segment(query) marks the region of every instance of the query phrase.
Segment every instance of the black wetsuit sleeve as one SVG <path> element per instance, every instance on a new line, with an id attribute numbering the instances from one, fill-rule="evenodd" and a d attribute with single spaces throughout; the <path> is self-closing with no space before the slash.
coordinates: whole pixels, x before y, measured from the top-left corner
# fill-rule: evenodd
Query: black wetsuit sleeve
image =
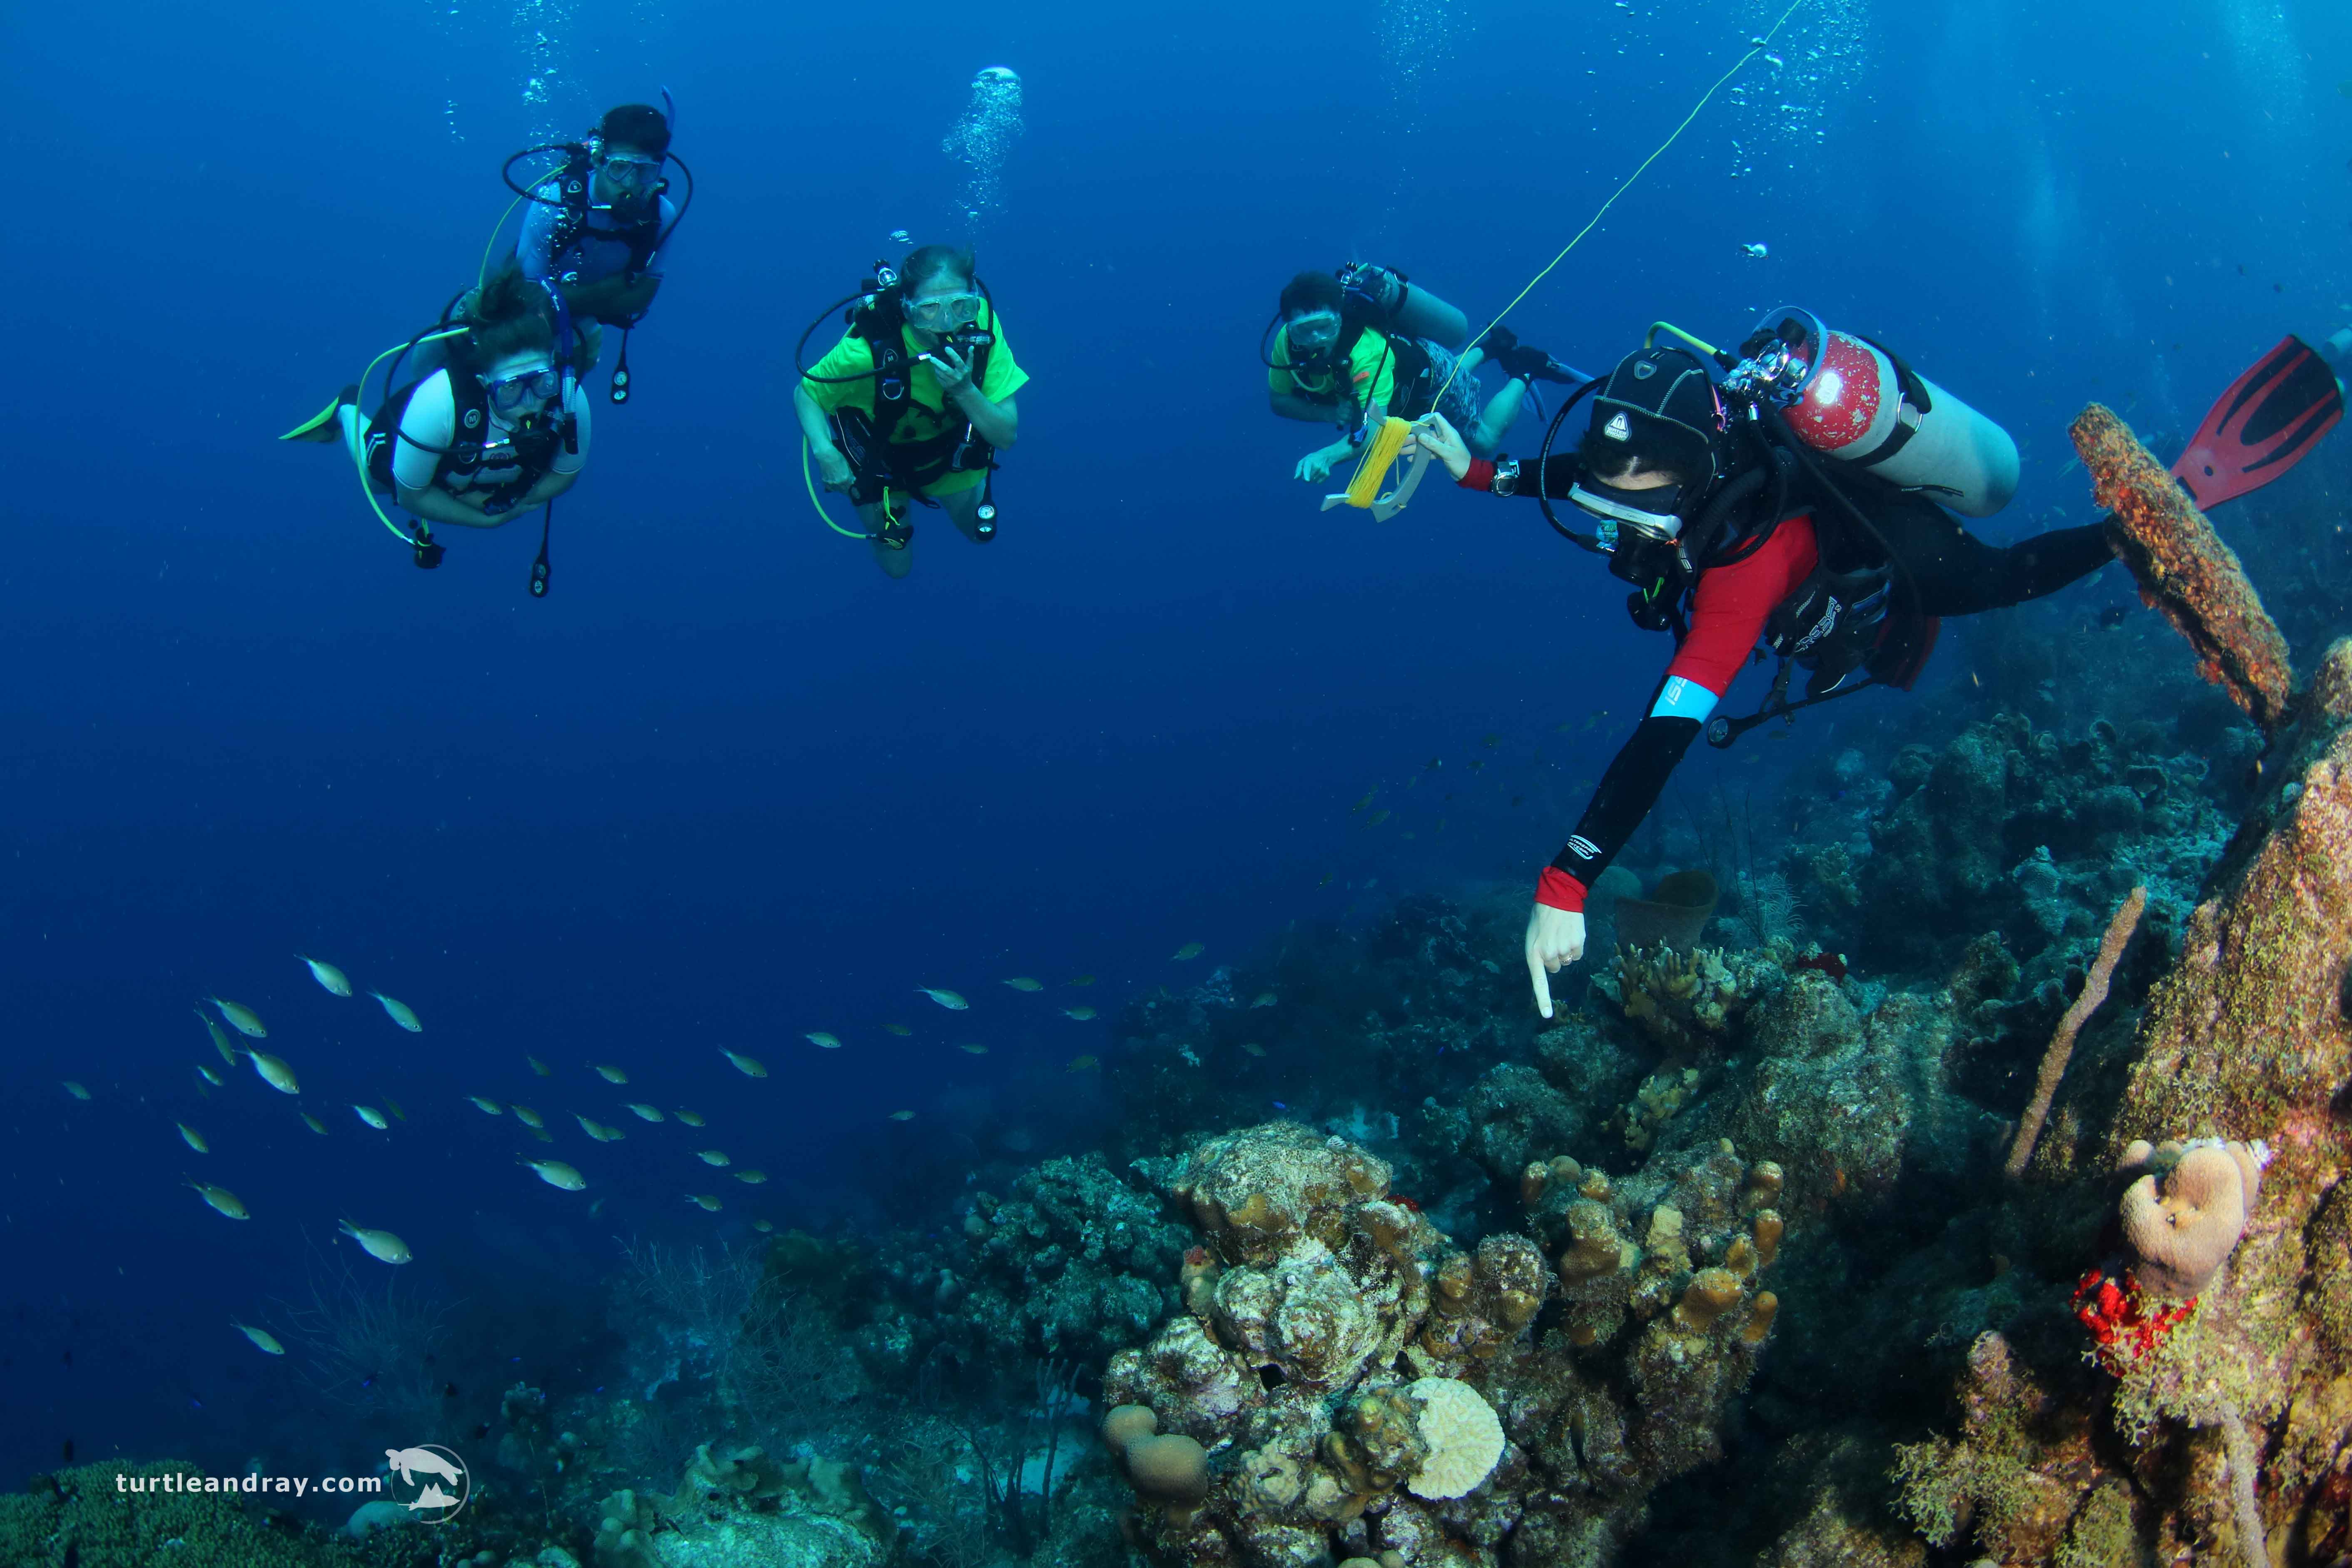
<path id="1" fill-rule="evenodd" d="M 1652 716 L 1643 720 L 1607 769 L 1569 842 L 1553 860 L 1552 865 L 1589 890 L 1655 805 L 1667 780 L 1701 729 L 1701 721 L 1687 716 Z"/>
<path id="2" fill-rule="evenodd" d="M 1576 458 L 1572 453 L 1554 454 L 1540 468 L 1531 460 L 1521 465 L 1513 494 L 1533 499 L 1540 492 L 1553 500 L 1565 500 L 1577 475 Z"/>

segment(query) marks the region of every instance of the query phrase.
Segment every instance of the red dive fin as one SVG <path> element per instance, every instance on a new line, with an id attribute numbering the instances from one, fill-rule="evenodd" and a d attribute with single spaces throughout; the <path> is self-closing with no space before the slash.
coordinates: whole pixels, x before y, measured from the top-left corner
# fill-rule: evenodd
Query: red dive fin
<path id="1" fill-rule="evenodd" d="M 2214 405 L 2171 470 L 2202 510 L 2243 495 L 2276 479 L 2301 459 L 2344 415 L 2343 393 L 2328 365 L 2311 347 L 2291 334 L 2236 379 Z"/>

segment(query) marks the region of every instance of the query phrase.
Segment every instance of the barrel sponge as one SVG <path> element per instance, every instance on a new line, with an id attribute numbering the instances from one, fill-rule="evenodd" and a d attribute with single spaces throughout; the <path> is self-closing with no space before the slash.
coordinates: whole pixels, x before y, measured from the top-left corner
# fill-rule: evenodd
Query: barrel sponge
<path id="1" fill-rule="evenodd" d="M 1456 1379 L 1429 1376 L 1411 1384 L 1406 1392 L 1422 1405 L 1417 1429 L 1430 1449 L 1429 1457 L 1408 1482 L 1409 1490 L 1427 1500 L 1464 1497 L 1486 1480 L 1500 1460 L 1506 1444 L 1496 1412 L 1475 1388 Z"/>
<path id="2" fill-rule="evenodd" d="M 2126 1155 L 2127 1165 L 2152 1160 L 2155 1169 L 2138 1177 L 2125 1193 L 2119 1207 L 2126 1238 L 2140 1261 L 2133 1275 L 2141 1287 L 2158 1295 L 2183 1299 L 2197 1296 L 2222 1267 L 2241 1237 L 2258 1193 L 2263 1152 L 2242 1143 L 2205 1142 L 2174 1151 L 2173 1145 L 2151 1152 L 2137 1142 Z"/>

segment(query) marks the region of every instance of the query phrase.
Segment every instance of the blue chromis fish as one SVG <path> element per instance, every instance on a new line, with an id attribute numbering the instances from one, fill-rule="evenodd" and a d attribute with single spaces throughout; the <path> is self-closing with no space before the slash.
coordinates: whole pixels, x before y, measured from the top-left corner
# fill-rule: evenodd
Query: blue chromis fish
<path id="1" fill-rule="evenodd" d="M 352 1108 L 362 1122 L 373 1129 L 381 1131 L 388 1130 L 388 1123 L 383 1114 L 372 1107 L 354 1103 Z"/>
<path id="2" fill-rule="evenodd" d="M 249 1220 L 249 1213 L 240 1199 L 226 1188 L 184 1177 L 184 1184 L 198 1192 L 207 1205 L 226 1217 L 238 1220 Z"/>
<path id="3" fill-rule="evenodd" d="M 762 1062 L 752 1057 L 722 1048 L 722 1053 L 736 1068 L 746 1076 L 755 1079 L 765 1079 L 768 1075 L 768 1070 Z"/>
<path id="4" fill-rule="evenodd" d="M 183 1122 L 175 1122 L 178 1131 L 188 1147 L 198 1153 L 209 1153 L 208 1144 L 200 1132 Z"/>
<path id="5" fill-rule="evenodd" d="M 268 1331 L 232 1320 L 231 1326 L 239 1331 L 258 1349 L 267 1354 L 282 1356 L 285 1352 L 283 1345 Z"/>
<path id="6" fill-rule="evenodd" d="M 919 990 L 942 1007 L 950 1010 L 966 1010 L 969 1006 L 968 1001 L 961 994 L 951 990 L 924 986 L 918 986 Z"/>
<path id="7" fill-rule="evenodd" d="M 1177 950 L 1172 955 L 1172 960 L 1181 962 L 1199 958 L 1205 951 L 1204 944 L 1199 942 L 1188 942 Z"/>
<path id="8" fill-rule="evenodd" d="M 531 1161 L 518 1155 L 518 1163 L 528 1166 L 544 1182 L 552 1186 L 568 1191 L 582 1191 L 587 1184 L 576 1169 L 566 1163 L 553 1160 Z"/>
<path id="9" fill-rule="evenodd" d="M 288 1095 L 299 1093 L 299 1081 L 292 1070 L 282 1059 L 268 1053 L 248 1050 L 247 1054 L 258 1075 L 274 1089 Z"/>
<path id="10" fill-rule="evenodd" d="M 1017 976 L 1003 981 L 1003 984 L 1017 991 L 1027 993 L 1034 993 L 1044 990 L 1042 983 L 1033 977 L 1024 976 Z"/>
<path id="11" fill-rule="evenodd" d="M 804 1037 L 821 1048 L 829 1049 L 841 1049 L 842 1042 L 838 1037 L 828 1031 L 818 1030 L 806 1033 Z"/>
<path id="12" fill-rule="evenodd" d="M 204 1024 L 225 1065 L 234 1068 L 236 1060 L 236 1048 L 231 1045 L 216 1022 L 199 1008 L 195 1010 L 195 1015 Z"/>
<path id="13" fill-rule="evenodd" d="M 371 991 L 369 994 L 379 1002 L 386 1015 L 402 1028 L 412 1033 L 422 1033 L 422 1026 L 415 1014 L 407 1005 L 383 994 Z"/>
<path id="14" fill-rule="evenodd" d="M 348 998 L 353 994 L 353 990 L 344 973 L 335 965 L 298 953 L 297 957 L 306 965 L 320 985 L 334 995 Z"/>
<path id="15" fill-rule="evenodd" d="M 593 1071 L 607 1082 L 616 1085 L 625 1085 L 629 1081 L 626 1072 L 618 1066 L 610 1064 L 591 1064 Z"/>
<path id="16" fill-rule="evenodd" d="M 341 1233 L 351 1237 L 372 1257 L 389 1265 L 403 1265 L 412 1260 L 413 1255 L 404 1240 L 388 1230 L 355 1226 L 348 1218 L 338 1221 Z"/>
<path id="17" fill-rule="evenodd" d="M 207 998 L 228 1024 L 247 1037 L 257 1039 L 267 1037 L 267 1027 L 252 1010 L 239 1004 L 214 996 Z"/>

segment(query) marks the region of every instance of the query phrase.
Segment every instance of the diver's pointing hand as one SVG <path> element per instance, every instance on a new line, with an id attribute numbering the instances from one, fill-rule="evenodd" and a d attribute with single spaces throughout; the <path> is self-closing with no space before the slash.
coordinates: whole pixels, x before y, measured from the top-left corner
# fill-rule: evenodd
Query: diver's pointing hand
<path id="1" fill-rule="evenodd" d="M 1415 423 L 1400 456 L 1407 458 L 1424 450 L 1441 462 L 1457 482 L 1465 475 L 1471 461 L 1471 454 L 1459 434 L 1442 416 L 1433 413 Z"/>
<path id="2" fill-rule="evenodd" d="M 1537 1004 L 1542 1017 L 1550 1018 L 1555 1015 L 1548 976 L 1574 963 L 1583 954 L 1586 933 L 1584 915 L 1538 903 L 1532 907 L 1525 940 L 1525 952 Z"/>

